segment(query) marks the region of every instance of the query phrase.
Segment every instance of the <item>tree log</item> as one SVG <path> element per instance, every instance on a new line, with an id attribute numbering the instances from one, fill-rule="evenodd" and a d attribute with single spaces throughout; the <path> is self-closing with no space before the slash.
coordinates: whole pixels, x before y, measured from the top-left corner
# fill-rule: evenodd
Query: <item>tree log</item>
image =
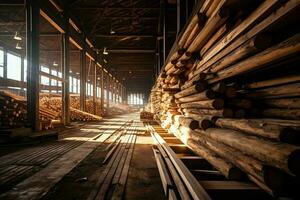
<path id="1" fill-rule="evenodd" d="M 212 99 L 214 100 L 198 101 L 194 102 L 184 103 L 179 106 L 182 108 L 197 108 L 212 109 L 221 110 L 224 106 L 224 101 L 221 99 Z"/>
<path id="2" fill-rule="evenodd" d="M 246 135 L 238 131 L 226 129 L 214 128 L 210 128 L 205 130 L 205 134 L 216 141 L 226 144 L 258 159 L 267 163 L 268 165 L 276 167 L 286 171 L 286 172 L 291 173 L 296 175 L 300 175 L 300 148 L 289 144 L 274 142 L 260 139 L 260 138 L 253 136 Z"/>
<path id="3" fill-rule="evenodd" d="M 268 120 L 260 119 L 224 119 L 220 118 L 214 123 L 219 127 L 232 129 L 245 132 L 254 135 L 283 142 L 291 144 L 299 145 L 300 143 L 300 127 L 299 125 L 298 129 L 290 127 L 291 126 L 280 124 L 275 124 L 271 123 L 270 124 Z"/>
<path id="4" fill-rule="evenodd" d="M 212 99 L 215 97 L 215 93 L 211 90 L 210 89 L 203 91 L 204 92 L 194 94 L 187 96 L 179 98 L 178 101 L 181 103 L 192 102 L 196 101 L 200 101 Z"/>
<path id="5" fill-rule="evenodd" d="M 283 99 L 267 99 L 263 100 L 262 104 L 265 106 L 272 108 L 278 108 L 295 109 L 300 109 L 300 98 L 287 98 Z"/>
<path id="6" fill-rule="evenodd" d="M 199 145 L 196 141 L 192 140 L 188 140 L 187 145 L 198 155 L 204 158 L 212 165 L 222 173 L 227 179 L 232 180 L 241 180 L 242 176 L 243 178 L 243 173 L 229 162 L 220 157 L 212 151 L 208 149 L 203 146 Z"/>
<path id="7" fill-rule="evenodd" d="M 256 90 L 257 91 L 252 91 L 245 95 L 245 97 L 254 99 L 265 98 L 275 98 L 294 97 L 299 96 L 300 98 L 300 83 L 291 83 L 293 84 L 281 85 L 283 86 L 272 87 L 264 89 Z"/>
<path id="8" fill-rule="evenodd" d="M 245 89 L 256 89 L 261 88 L 275 86 L 290 83 L 296 82 L 300 82 L 300 75 L 298 74 L 296 75 L 292 75 L 276 78 L 262 81 L 256 82 L 251 83 L 244 86 Z"/>
<path id="9" fill-rule="evenodd" d="M 265 117 L 271 117 L 286 119 L 300 119 L 300 109 L 287 109 L 273 108 L 269 108 L 271 109 L 266 109 L 260 110 L 261 114 Z"/>
<path id="10" fill-rule="evenodd" d="M 217 73 L 217 77 L 212 79 L 208 80 L 209 83 L 214 83 L 224 79 L 250 71 L 259 69 L 269 64 L 274 63 L 289 56 L 295 55 L 295 54 L 300 52 L 300 34 L 296 34 L 296 35 L 284 41 L 279 44 L 265 50 L 253 56 L 225 69 L 220 71 Z"/>
<path id="11" fill-rule="evenodd" d="M 233 111 L 231 109 L 225 108 L 221 110 L 204 109 L 183 109 L 183 112 L 189 114 L 208 115 L 210 115 L 219 117 L 232 118 L 233 116 Z"/>
<path id="12" fill-rule="evenodd" d="M 266 185 L 273 190 L 279 190 L 285 186 L 287 178 L 288 175 L 283 172 L 272 167 L 267 167 L 262 164 L 264 163 L 252 157 L 244 154 L 240 151 L 237 151 L 236 149 L 222 143 L 219 143 L 212 139 L 208 137 L 201 130 L 201 132 L 197 130 L 191 133 L 191 138 L 199 142 L 216 153 L 220 156 L 226 159 L 238 167 L 243 171 L 253 176 L 261 182 Z M 274 173 L 269 173 L 272 171 Z"/>
<path id="13" fill-rule="evenodd" d="M 206 83 L 200 82 L 196 84 L 184 90 L 183 90 L 173 96 L 177 97 L 175 98 L 179 98 L 183 97 L 197 93 L 202 92 L 204 91 L 206 87 Z"/>

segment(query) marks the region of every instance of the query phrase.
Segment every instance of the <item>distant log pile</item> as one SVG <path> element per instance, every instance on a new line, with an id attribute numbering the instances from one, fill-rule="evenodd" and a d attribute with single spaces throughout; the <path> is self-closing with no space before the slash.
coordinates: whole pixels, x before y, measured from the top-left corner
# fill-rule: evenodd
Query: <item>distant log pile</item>
<path id="1" fill-rule="evenodd" d="M 22 127 L 26 126 L 27 116 L 27 103 L 25 98 L 4 90 L 0 91 L 0 104 L 2 108 L 0 112 L 0 125 L 1 129 L 5 129 Z M 61 97 L 51 95 L 47 94 L 40 94 L 39 117 L 41 129 L 47 129 L 52 128 L 60 124 L 61 114 L 61 110 L 62 102 Z M 70 117 L 72 121 L 98 121 L 102 119 L 102 116 L 95 115 L 85 112 L 79 110 L 71 107 L 70 112 Z"/>
<path id="2" fill-rule="evenodd" d="M 300 34 L 295 19 L 299 17 L 299 1 L 289 0 L 280 2 L 271 0 L 259 1 L 218 1 L 206 0 L 201 7 L 190 20 L 174 45 L 164 67 L 151 91 L 150 98 L 151 110 L 161 121 L 163 127 L 167 128 L 200 155 L 204 157 L 227 177 L 229 166 L 236 166 L 246 173 L 247 177 L 269 193 L 275 196 L 291 196 L 293 187 L 298 184 L 300 172 L 300 74 L 299 66 Z"/>

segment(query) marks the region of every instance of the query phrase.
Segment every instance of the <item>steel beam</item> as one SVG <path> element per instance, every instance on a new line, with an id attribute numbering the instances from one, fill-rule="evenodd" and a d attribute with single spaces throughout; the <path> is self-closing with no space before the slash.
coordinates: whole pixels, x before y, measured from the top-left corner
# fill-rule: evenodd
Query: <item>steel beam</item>
<path id="1" fill-rule="evenodd" d="M 39 8 L 34 0 L 27 0 L 26 3 L 26 16 L 27 24 L 26 22 L 27 40 L 26 50 L 27 56 L 27 67 L 28 65 L 27 74 L 27 113 L 28 123 L 32 130 L 36 131 L 40 130 L 39 117 L 39 18 L 40 20 Z"/>
<path id="2" fill-rule="evenodd" d="M 83 50 L 81 50 L 80 53 L 80 109 L 84 111 L 86 110 L 85 108 L 85 104 L 86 88 L 86 52 Z"/>

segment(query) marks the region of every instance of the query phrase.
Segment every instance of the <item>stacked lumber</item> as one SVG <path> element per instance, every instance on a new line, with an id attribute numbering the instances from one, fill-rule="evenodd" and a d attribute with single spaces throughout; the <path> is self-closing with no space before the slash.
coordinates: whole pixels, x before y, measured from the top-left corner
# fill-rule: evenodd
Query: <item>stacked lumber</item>
<path id="1" fill-rule="evenodd" d="M 132 110 L 132 109 L 129 105 L 123 104 L 118 104 L 114 105 L 110 107 L 105 109 L 104 111 L 107 117 L 108 116 L 112 116 L 126 114 L 131 112 Z"/>
<path id="2" fill-rule="evenodd" d="M 74 108 L 70 108 L 70 119 L 73 121 L 101 121 L 102 119 L 102 117 L 100 116 L 91 114 Z"/>
<path id="3" fill-rule="evenodd" d="M 208 160 L 213 165 L 228 163 L 239 168 L 246 173 L 248 178 L 270 194 L 274 196 L 295 196 L 300 174 L 300 85 L 299 55 L 300 51 L 300 35 L 296 20 L 299 16 L 299 1 L 295 0 L 279 1 L 270 0 L 260 1 L 239 1 L 223 0 L 219 1 L 205 0 L 188 23 L 171 50 L 165 65 L 150 94 L 150 103 L 156 116 L 161 120 L 162 126 L 167 128 L 189 146 L 198 154 Z M 175 104 L 170 109 L 166 106 L 165 97 L 169 95 L 172 90 Z M 177 113 L 173 115 L 166 115 L 170 111 L 177 106 Z M 214 166 L 219 170 L 223 166 Z M 165 118 L 160 116 L 165 113 Z"/>
<path id="4" fill-rule="evenodd" d="M 140 119 L 146 119 L 150 120 L 153 119 L 153 113 L 145 111 L 141 111 L 140 114 Z"/>
<path id="5" fill-rule="evenodd" d="M 95 115 L 90 113 L 91 112 L 93 113 L 94 108 L 91 101 L 89 100 L 86 101 L 91 103 L 85 105 L 90 105 L 89 108 L 89 112 L 85 112 L 78 109 L 78 104 L 80 108 L 79 97 L 78 95 L 72 95 L 71 98 L 70 105 L 71 103 L 70 112 L 70 117 L 71 121 L 99 121 L 103 118 L 99 115 Z M 42 94 L 40 100 L 40 109 L 45 107 L 48 112 L 54 112 L 58 113 L 58 116 L 61 117 L 62 103 L 62 98 L 56 95 L 48 94 Z M 73 104 L 75 107 L 77 108 L 73 108 Z"/>
<path id="6" fill-rule="evenodd" d="M 15 127 L 22 127 L 26 124 L 24 122 L 26 121 L 27 117 L 26 112 L 27 114 L 25 99 L 8 91 L 2 90 L 0 92 L 0 104 L 1 108 L 0 113 L 0 125 L 1 129 L 5 129 Z"/>

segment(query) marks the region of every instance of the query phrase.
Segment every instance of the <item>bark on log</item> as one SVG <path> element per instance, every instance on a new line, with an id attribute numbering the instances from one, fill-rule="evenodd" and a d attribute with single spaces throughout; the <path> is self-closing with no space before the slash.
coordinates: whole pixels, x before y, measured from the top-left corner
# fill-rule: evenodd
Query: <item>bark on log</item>
<path id="1" fill-rule="evenodd" d="M 242 176 L 243 178 L 243 173 L 237 168 L 229 162 L 224 159 L 220 157 L 212 151 L 199 145 L 200 144 L 193 140 L 188 140 L 187 145 L 198 155 L 204 158 L 212 165 L 222 173 L 227 179 L 232 180 L 241 180 Z"/>
<path id="2" fill-rule="evenodd" d="M 200 82 L 186 89 L 181 91 L 173 96 L 175 96 L 175 98 L 179 98 L 183 97 L 197 93 L 202 92 L 204 91 L 206 87 L 206 83 Z"/>
<path id="3" fill-rule="evenodd" d="M 296 35 L 290 38 L 279 44 L 265 50 L 247 59 L 240 62 L 217 73 L 217 77 L 212 79 L 207 82 L 211 83 L 214 83 L 224 79 L 250 71 L 259 69 L 269 64 L 274 63 L 277 61 L 296 54 L 300 52 L 300 34 L 296 34 Z"/>
<path id="4" fill-rule="evenodd" d="M 182 108 L 197 108 L 212 109 L 221 110 L 224 106 L 224 101 L 221 99 L 212 99 L 214 100 L 198 101 L 194 102 L 184 103 L 179 106 Z"/>
<path id="5" fill-rule="evenodd" d="M 183 112 L 189 114 L 208 115 L 220 117 L 231 118 L 233 117 L 233 113 L 232 109 L 225 108 L 221 110 L 204 109 L 183 109 Z"/>
<path id="6" fill-rule="evenodd" d="M 272 108 L 278 108 L 295 109 L 300 109 L 300 98 L 287 98 L 283 99 L 267 99 L 263 100 L 262 104 L 265 106 Z"/>
<path id="7" fill-rule="evenodd" d="M 296 175 L 300 175 L 300 148 L 289 144 L 274 142 L 265 140 L 252 136 L 246 135 L 238 131 L 226 129 L 214 128 L 210 128 L 205 130 L 205 134 L 216 141 L 226 144 L 258 159 L 267 163 L 268 165 L 276 167 L 286 171 L 286 172 L 291 173 Z"/>
<path id="8" fill-rule="evenodd" d="M 224 119 L 220 118 L 214 123 L 218 126 L 222 128 L 227 128 L 245 132 L 254 135 L 283 142 L 291 144 L 299 145 L 300 143 L 300 124 L 297 130 L 297 128 L 293 128 L 287 125 L 270 123 L 268 120 L 260 119 Z"/>
<path id="9" fill-rule="evenodd" d="M 208 137 L 201 131 L 195 130 L 197 131 L 191 132 L 191 138 L 199 142 L 216 153 L 220 156 L 226 159 L 238 167 L 243 171 L 253 176 L 269 188 L 273 190 L 279 190 L 285 186 L 286 182 L 286 178 L 287 174 L 283 173 L 283 172 L 272 167 L 268 167 L 264 166 L 262 162 L 250 156 L 245 155 L 241 151 L 237 151 L 236 149 L 224 144 L 219 143 Z"/>
<path id="10" fill-rule="evenodd" d="M 299 96 L 300 98 L 300 83 L 294 83 L 290 84 L 274 87 L 267 88 L 249 92 L 249 94 L 246 94 L 245 97 L 254 99 L 267 98 L 278 98 L 291 97 L 295 97 Z"/>
<path id="11" fill-rule="evenodd" d="M 215 93 L 211 90 L 207 89 L 209 90 L 206 90 L 200 93 L 198 93 L 191 95 L 179 98 L 178 101 L 181 103 L 192 102 L 199 101 L 203 101 L 215 98 Z"/>
<path id="12" fill-rule="evenodd" d="M 273 108 L 269 108 L 271 109 L 267 109 L 261 110 L 261 114 L 265 117 L 271 117 L 286 119 L 300 119 L 300 109 L 287 109 Z"/>
<path id="13" fill-rule="evenodd" d="M 298 74 L 296 75 L 292 75 L 276 78 L 262 81 L 256 82 L 251 83 L 244 86 L 245 89 L 255 89 L 274 86 L 285 84 L 296 82 L 300 82 L 300 75 Z"/>

